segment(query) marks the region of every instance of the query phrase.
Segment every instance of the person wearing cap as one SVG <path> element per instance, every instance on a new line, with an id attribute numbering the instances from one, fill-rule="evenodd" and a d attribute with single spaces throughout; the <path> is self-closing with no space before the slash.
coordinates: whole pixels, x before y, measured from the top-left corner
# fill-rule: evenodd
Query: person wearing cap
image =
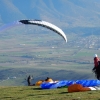
<path id="1" fill-rule="evenodd" d="M 91 70 L 94 72 L 95 72 L 96 76 L 99 72 L 99 63 L 100 59 L 98 58 L 97 54 L 95 54 L 94 59 L 94 68 Z"/>

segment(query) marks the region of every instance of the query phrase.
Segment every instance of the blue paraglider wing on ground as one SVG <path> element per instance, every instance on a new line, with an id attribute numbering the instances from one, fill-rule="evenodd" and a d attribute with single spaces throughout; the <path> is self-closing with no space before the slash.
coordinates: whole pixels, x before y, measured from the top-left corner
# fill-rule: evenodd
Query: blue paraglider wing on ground
<path id="1" fill-rule="evenodd" d="M 60 81 L 52 83 L 48 82 L 44 82 L 41 84 L 41 88 L 44 89 L 49 89 L 58 88 L 66 86 L 69 86 L 75 83 L 78 84 L 80 84 L 84 87 L 91 87 L 100 85 L 100 81 L 98 80 L 75 80 L 77 81 L 72 80 L 68 81 L 70 80 L 62 80 L 64 81 Z"/>

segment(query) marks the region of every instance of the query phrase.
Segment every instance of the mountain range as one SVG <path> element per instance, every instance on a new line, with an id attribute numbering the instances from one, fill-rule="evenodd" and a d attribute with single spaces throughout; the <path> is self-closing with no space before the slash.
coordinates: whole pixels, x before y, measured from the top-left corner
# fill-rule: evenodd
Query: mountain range
<path id="1" fill-rule="evenodd" d="M 57 25 L 64 28 L 69 27 L 98 27 L 100 26 L 99 21 L 100 23 L 100 0 L 0 0 L 0 25 L 9 23 L 17 20 L 24 19 L 38 19 L 48 21 Z"/>
<path id="2" fill-rule="evenodd" d="M 93 65 L 91 57 L 95 52 L 99 54 L 100 50 L 98 50 L 100 47 L 100 32 L 100 23 L 99 25 L 100 19 L 100 0 L 0 0 L 0 29 L 3 25 L 11 23 L 18 20 L 18 21 L 24 19 L 34 19 L 43 20 L 51 23 L 56 25 L 62 29 L 64 31 L 68 38 L 68 43 L 66 44 L 62 44 L 62 40 L 58 38 L 56 38 L 60 40 L 54 40 L 54 36 L 52 36 L 50 32 L 41 28 L 41 30 L 40 30 L 36 27 L 32 28 L 27 26 L 18 28 L 18 30 L 17 31 L 17 26 L 15 29 L 11 27 L 12 29 L 8 31 L 1 31 L 0 34 L 0 46 L 1 50 L 0 61 L 0 85 L 8 84 L 13 85 L 25 84 L 26 80 L 24 81 L 22 80 L 26 77 L 25 76 L 30 74 L 34 76 L 36 81 L 37 80 L 41 79 L 44 77 L 48 76 L 52 77 L 56 79 L 62 79 L 62 77 L 65 79 L 88 79 L 93 78 L 94 74 L 91 71 L 92 65 Z M 33 31 L 32 29 L 37 29 Z M 44 34 L 47 33 L 49 34 Z"/>

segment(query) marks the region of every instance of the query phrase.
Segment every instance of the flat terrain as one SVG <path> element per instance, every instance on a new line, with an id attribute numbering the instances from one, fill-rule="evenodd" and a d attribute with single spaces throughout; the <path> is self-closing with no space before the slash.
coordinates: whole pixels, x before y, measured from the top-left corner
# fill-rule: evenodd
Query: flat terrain
<path id="1" fill-rule="evenodd" d="M 80 92 L 68 93 L 67 88 L 63 88 L 53 89 L 49 90 L 51 89 L 43 90 L 39 87 L 32 86 L 28 87 L 29 86 L 22 87 L 24 86 L 20 86 L 18 87 L 0 87 L 0 100 L 90 100 L 88 99 L 95 100 L 100 100 L 100 91 L 94 91 Z"/>
<path id="2" fill-rule="evenodd" d="M 32 84 L 39 80 L 43 80 L 47 78 L 45 77 L 50 77 L 54 80 L 66 80 L 91 79 L 95 79 L 94 73 L 92 72 L 93 64 L 93 56 L 96 52 L 99 56 L 100 52 L 99 48 L 100 46 L 99 41 L 99 37 L 91 35 L 92 36 L 83 36 L 76 34 L 72 33 L 68 34 L 67 33 L 68 43 L 65 43 L 65 42 L 62 37 L 61 37 L 57 34 L 49 30 L 43 28 L 31 27 L 25 27 L 19 28 L 21 27 L 15 27 L 17 28 L 12 28 L 8 30 L 6 30 L 0 33 L 0 86 L 20 86 L 27 85 L 26 78 L 27 80 L 28 75 L 29 75 L 33 76 L 34 80 L 32 80 Z"/>

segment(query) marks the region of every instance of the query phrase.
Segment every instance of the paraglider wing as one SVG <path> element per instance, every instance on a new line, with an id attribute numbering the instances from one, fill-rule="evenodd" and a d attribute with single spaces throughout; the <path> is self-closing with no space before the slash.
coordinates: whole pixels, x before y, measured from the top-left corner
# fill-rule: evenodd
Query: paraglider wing
<path id="1" fill-rule="evenodd" d="M 29 24 L 36 25 L 40 26 L 45 27 L 57 33 L 63 37 L 66 42 L 67 42 L 67 38 L 64 32 L 59 28 L 53 24 L 50 23 L 45 21 L 39 20 L 22 20 L 18 21 L 21 22 L 23 24 Z"/>
<path id="2" fill-rule="evenodd" d="M 92 87 L 99 86 L 100 89 L 100 80 L 75 80 L 77 81 L 73 80 L 61 80 L 63 81 L 59 81 L 55 83 L 45 82 L 42 83 L 41 86 L 42 89 L 49 89 L 61 87 L 65 86 L 69 86 L 75 84 L 79 84 L 83 86 L 84 87 Z"/>

